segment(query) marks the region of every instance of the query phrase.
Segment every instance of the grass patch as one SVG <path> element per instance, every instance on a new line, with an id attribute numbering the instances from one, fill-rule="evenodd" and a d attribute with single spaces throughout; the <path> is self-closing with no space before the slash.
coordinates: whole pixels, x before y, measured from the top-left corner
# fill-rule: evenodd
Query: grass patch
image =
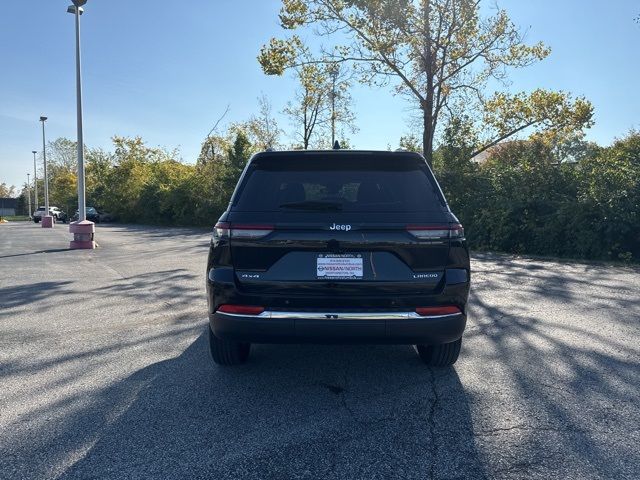
<path id="1" fill-rule="evenodd" d="M 29 221 L 31 220 L 29 216 L 25 215 L 21 215 L 23 216 L 2 216 L 1 218 L 8 221 Z"/>

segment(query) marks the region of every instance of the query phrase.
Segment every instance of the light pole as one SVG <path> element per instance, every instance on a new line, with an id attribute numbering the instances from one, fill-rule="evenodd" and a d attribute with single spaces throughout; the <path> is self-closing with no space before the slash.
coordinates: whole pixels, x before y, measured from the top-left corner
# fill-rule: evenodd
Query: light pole
<path id="1" fill-rule="evenodd" d="M 38 200 L 37 179 L 37 166 L 36 157 L 37 151 L 32 151 L 34 160 L 34 208 L 33 213 L 35 214 L 36 211 L 39 205 L 38 204 Z"/>
<path id="2" fill-rule="evenodd" d="M 32 214 L 31 209 L 31 192 L 30 177 L 30 173 L 27 173 L 28 180 L 27 183 L 27 188 L 28 208 L 28 215 L 30 219 Z"/>
<path id="3" fill-rule="evenodd" d="M 53 228 L 53 218 L 50 214 L 49 206 L 48 187 L 48 177 L 46 155 L 45 123 L 48 117 L 44 116 L 40 116 L 40 120 L 42 123 L 43 151 L 44 175 L 44 185 L 45 207 L 45 215 L 41 217 L 41 223 L 43 228 Z"/>
<path id="4" fill-rule="evenodd" d="M 77 173 L 78 187 L 78 221 L 70 226 L 70 232 L 74 234 L 74 239 L 70 243 L 70 248 L 95 248 L 94 236 L 95 226 L 92 222 L 86 221 L 85 181 L 84 158 L 83 130 L 82 107 L 81 57 L 80 38 L 80 17 L 83 12 L 82 6 L 86 4 L 88 0 L 72 0 L 73 4 L 67 8 L 67 12 L 73 14 L 75 18 L 76 62 L 77 115 L 77 159 L 78 169 Z"/>

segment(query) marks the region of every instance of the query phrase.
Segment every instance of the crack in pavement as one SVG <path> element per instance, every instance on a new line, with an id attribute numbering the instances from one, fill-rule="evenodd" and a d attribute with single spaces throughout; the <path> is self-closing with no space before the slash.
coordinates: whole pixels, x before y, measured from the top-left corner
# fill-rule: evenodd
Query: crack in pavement
<path id="1" fill-rule="evenodd" d="M 435 415 L 437 406 L 439 402 L 439 395 L 436 386 L 436 377 L 432 367 L 428 367 L 430 374 L 430 383 L 432 392 L 434 397 L 427 420 L 429 426 L 430 444 L 430 450 L 431 456 L 429 464 L 429 478 L 434 480 L 435 469 L 437 461 L 437 444 L 435 440 Z"/>

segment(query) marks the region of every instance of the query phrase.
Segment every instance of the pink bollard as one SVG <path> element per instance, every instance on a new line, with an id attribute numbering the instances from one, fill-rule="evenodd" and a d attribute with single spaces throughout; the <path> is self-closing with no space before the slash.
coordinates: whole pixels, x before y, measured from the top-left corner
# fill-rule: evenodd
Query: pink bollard
<path id="1" fill-rule="evenodd" d="M 87 220 L 76 222 L 69 224 L 69 229 L 70 233 L 74 234 L 74 239 L 70 243 L 70 249 L 94 249 L 95 247 L 94 235 L 95 231 L 95 224 Z"/>
<path id="2" fill-rule="evenodd" d="M 54 221 L 53 216 L 49 215 L 48 215 L 41 217 L 41 227 L 44 228 L 53 228 L 54 226 Z"/>

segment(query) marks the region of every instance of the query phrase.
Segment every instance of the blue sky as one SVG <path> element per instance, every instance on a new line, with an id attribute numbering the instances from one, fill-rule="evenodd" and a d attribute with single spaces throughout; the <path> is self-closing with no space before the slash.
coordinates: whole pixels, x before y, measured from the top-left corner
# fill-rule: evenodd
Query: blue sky
<path id="1" fill-rule="evenodd" d="M 277 111 L 291 98 L 295 85 L 289 78 L 263 76 L 255 58 L 262 43 L 281 32 L 276 20 L 280 2 L 275 0 L 194 0 L 187 2 L 151 0 L 89 0 L 82 19 L 85 144 L 109 148 L 111 135 L 141 135 L 148 144 L 179 148 L 184 161 L 194 162 L 200 143 L 228 103 L 231 107 L 227 121 L 242 121 L 254 112 L 261 91 L 269 97 Z M 632 20 L 640 13 L 638 0 L 614 0 L 607 2 L 592 0 L 499 0 L 517 24 L 528 29 L 527 38 L 532 42 L 543 40 L 554 50 L 549 58 L 533 67 L 513 72 L 511 90 L 529 90 L 539 87 L 565 90 L 585 96 L 595 104 L 596 122 L 587 137 L 605 145 L 634 127 L 640 127 L 640 26 Z M 32 171 L 32 150 L 42 150 L 38 116 L 48 115 L 47 138 L 76 137 L 73 17 L 66 13 L 66 0 L 4 1 L 0 18 L 0 181 L 18 185 L 26 181 L 26 173 Z M 357 148 L 384 148 L 397 145 L 400 136 L 408 132 L 409 105 L 388 88 L 357 87 L 353 93 L 360 131 L 351 138 Z M 288 119 L 281 117 L 280 124 L 289 129 Z"/>

